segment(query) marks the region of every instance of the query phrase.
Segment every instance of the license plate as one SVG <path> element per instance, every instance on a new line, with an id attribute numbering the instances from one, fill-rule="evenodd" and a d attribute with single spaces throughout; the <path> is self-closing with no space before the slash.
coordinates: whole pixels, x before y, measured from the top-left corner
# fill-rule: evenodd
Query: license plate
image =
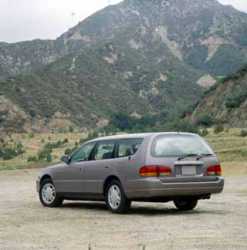
<path id="1" fill-rule="evenodd" d="M 187 176 L 192 176 L 196 175 L 196 167 L 194 166 L 183 166 L 182 169 L 182 175 Z"/>

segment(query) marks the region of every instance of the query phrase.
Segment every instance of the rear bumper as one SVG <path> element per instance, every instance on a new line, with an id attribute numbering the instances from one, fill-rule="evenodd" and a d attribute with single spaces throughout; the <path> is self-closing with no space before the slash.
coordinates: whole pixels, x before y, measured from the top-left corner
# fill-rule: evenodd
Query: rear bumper
<path id="1" fill-rule="evenodd" d="M 167 198 L 171 197 L 186 196 L 200 196 L 214 194 L 222 192 L 224 187 L 224 177 L 199 177 L 191 179 L 181 178 L 168 178 L 161 180 L 157 178 L 147 178 L 139 180 L 133 181 L 128 182 L 128 189 L 126 192 L 127 197 L 131 199 L 151 198 L 160 197 L 167 197 Z"/>

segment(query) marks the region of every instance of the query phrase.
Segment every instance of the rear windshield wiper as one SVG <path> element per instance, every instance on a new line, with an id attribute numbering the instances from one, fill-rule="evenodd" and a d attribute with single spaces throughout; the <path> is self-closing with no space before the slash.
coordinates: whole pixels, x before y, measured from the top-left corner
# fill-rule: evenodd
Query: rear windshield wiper
<path id="1" fill-rule="evenodd" d="M 204 157 L 211 156 L 213 156 L 213 154 L 209 153 L 205 154 L 202 154 L 198 155 L 197 160 L 199 160 Z"/>
<path id="2" fill-rule="evenodd" d="M 178 157 L 178 161 L 182 160 L 189 157 L 200 157 L 200 155 L 198 154 L 188 154 Z"/>
<path id="3" fill-rule="evenodd" d="M 199 160 L 204 157 L 211 156 L 214 154 L 208 153 L 206 154 L 189 154 L 181 156 L 178 158 L 178 161 L 182 160 L 189 157 L 198 157 L 195 159 Z"/>

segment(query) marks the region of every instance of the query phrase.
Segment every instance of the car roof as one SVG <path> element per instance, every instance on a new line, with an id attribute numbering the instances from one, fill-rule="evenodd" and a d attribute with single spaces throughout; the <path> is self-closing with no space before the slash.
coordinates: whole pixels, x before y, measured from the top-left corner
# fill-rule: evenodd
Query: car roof
<path id="1" fill-rule="evenodd" d="M 127 139 L 144 138 L 153 136 L 162 135 L 197 135 L 192 133 L 176 132 L 152 132 L 150 133 L 144 133 L 126 134 L 121 134 L 109 136 L 102 137 L 96 138 L 92 140 L 90 140 L 90 142 L 94 142 L 104 140 L 110 140 Z"/>

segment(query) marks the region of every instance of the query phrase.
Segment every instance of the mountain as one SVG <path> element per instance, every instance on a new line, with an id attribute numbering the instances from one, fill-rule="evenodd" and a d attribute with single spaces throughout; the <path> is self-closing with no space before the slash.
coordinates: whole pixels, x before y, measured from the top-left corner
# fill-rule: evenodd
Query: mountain
<path id="1" fill-rule="evenodd" d="M 200 102 L 194 112 L 193 116 L 193 120 L 196 121 L 200 120 L 203 117 L 210 117 L 213 121 L 228 125 L 234 127 L 247 127 L 247 65 L 236 73 L 228 77 L 221 81 L 211 89 L 208 92 L 205 96 Z"/>
<path id="2" fill-rule="evenodd" d="M 236 10 L 229 6 L 223 6 L 215 0 L 126 0 L 117 5 L 108 7 L 94 14 L 53 41 L 46 41 L 38 40 L 13 44 L 0 43 L 0 95 L 0 127 L 5 129 L 11 127 L 29 130 L 33 128 L 40 130 L 46 127 L 50 129 L 67 126 L 77 126 L 87 128 L 106 125 L 113 113 L 125 112 L 131 116 L 140 117 L 147 115 L 158 115 L 162 112 L 164 120 L 170 120 L 201 99 L 204 89 L 214 85 L 217 78 L 233 73 L 247 62 L 247 15 Z"/>

